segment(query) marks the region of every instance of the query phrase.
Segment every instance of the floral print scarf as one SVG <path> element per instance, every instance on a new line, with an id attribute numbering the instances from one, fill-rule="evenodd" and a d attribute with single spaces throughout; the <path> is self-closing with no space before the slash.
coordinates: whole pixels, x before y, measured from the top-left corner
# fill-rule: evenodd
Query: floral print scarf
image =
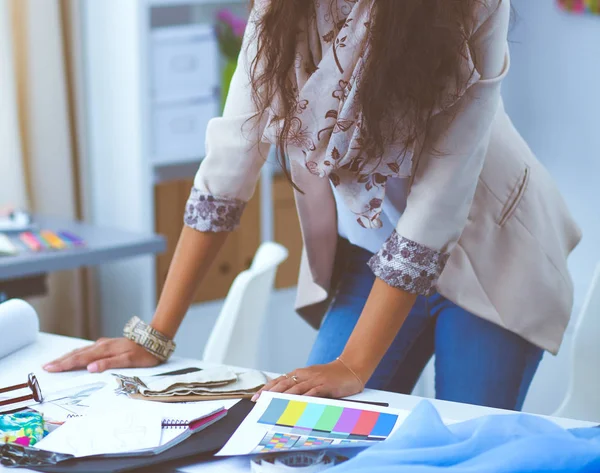
<path id="1" fill-rule="evenodd" d="M 367 161 L 362 151 L 361 128 L 361 112 L 357 95 L 363 64 L 368 51 L 367 43 L 369 23 L 373 0 L 314 0 L 310 15 L 303 20 L 298 37 L 295 66 L 293 77 L 298 91 L 295 113 L 288 136 L 288 145 L 301 149 L 304 156 L 304 164 L 311 173 L 329 179 L 346 205 L 357 216 L 357 223 L 366 228 L 379 228 L 383 225 L 380 219 L 387 178 L 405 178 L 411 175 L 414 149 L 406 149 L 402 143 L 388 144 L 385 155 Z M 271 113 L 265 135 L 266 141 L 275 142 L 279 125 L 275 113 Z M 467 66 L 473 71 L 471 62 Z"/>

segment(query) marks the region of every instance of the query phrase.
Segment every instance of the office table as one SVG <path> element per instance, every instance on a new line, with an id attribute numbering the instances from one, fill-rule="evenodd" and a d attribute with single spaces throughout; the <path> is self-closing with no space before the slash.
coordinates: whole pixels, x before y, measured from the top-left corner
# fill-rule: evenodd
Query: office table
<path id="1" fill-rule="evenodd" d="M 22 383 L 30 371 L 35 373 L 43 390 L 58 390 L 62 382 L 85 373 L 81 371 L 53 374 L 44 372 L 40 367 L 45 363 L 60 356 L 69 351 L 85 346 L 91 342 L 79 339 L 42 333 L 38 338 L 37 342 L 14 353 L 0 360 L 0 385 L 6 385 Z M 459 421 L 463 421 L 491 414 L 511 414 L 515 412 L 445 401 L 430 400 L 442 417 Z M 247 457 L 237 459 L 217 459 L 204 463 L 182 467 L 174 471 L 185 473 L 218 473 L 250 472 L 250 467 Z M 411 410 L 424 398 L 373 390 L 366 390 L 362 393 L 351 398 L 354 399 L 389 403 L 390 407 L 401 409 Z M 145 370 L 144 375 L 150 375 L 190 367 L 210 368 L 211 364 L 197 360 L 174 357 L 166 364 Z M 591 427 L 594 423 L 558 418 L 548 418 L 564 428 Z M 140 374 L 140 370 L 114 370 L 124 374 Z M 9 471 L 0 466 L 0 472 Z M 21 472 L 32 471 L 20 469 Z"/>
<path id="2" fill-rule="evenodd" d="M 76 235 L 87 243 L 84 247 L 55 251 L 50 250 L 38 252 L 27 251 L 14 256 L 6 256 L 0 257 L 0 300 L 16 297 L 25 297 L 30 294 L 22 293 L 24 289 L 36 293 L 43 292 L 45 285 L 45 274 L 52 272 L 98 265 L 116 260 L 148 254 L 162 253 L 166 247 L 165 239 L 161 236 L 153 234 L 141 234 L 62 219 L 43 217 L 35 217 L 35 223 L 39 229 L 49 229 L 53 231 L 66 231 Z M 17 238 L 15 234 L 10 238 Z"/>

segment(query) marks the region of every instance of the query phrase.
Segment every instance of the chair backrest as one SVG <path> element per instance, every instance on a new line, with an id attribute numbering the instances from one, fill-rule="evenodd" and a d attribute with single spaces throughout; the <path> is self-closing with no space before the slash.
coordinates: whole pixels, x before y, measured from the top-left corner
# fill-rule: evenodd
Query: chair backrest
<path id="1" fill-rule="evenodd" d="M 564 401 L 554 415 L 588 421 L 600 422 L 600 287 L 600 263 L 596 269 L 590 288 L 575 327 L 572 354 L 572 372 L 568 390 Z"/>
<path id="2" fill-rule="evenodd" d="M 263 332 L 263 323 L 267 312 L 268 304 L 274 283 L 277 268 L 288 256 L 288 250 L 281 245 L 271 242 L 266 242 L 260 246 L 249 269 L 239 274 L 234 281 L 225 300 L 224 304 L 210 336 L 204 351 L 203 360 L 215 363 L 259 369 L 259 355 Z"/>

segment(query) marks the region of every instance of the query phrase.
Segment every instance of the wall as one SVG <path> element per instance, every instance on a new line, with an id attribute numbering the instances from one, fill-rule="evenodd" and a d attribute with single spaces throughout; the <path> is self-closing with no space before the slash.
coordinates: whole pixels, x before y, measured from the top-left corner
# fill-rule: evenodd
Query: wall
<path id="1" fill-rule="evenodd" d="M 0 0 L 0 147 L 1 151 L 0 156 L 0 207 L 8 204 L 20 207 L 27 207 L 27 201 L 22 160 L 22 152 L 18 119 L 12 34 L 11 27 L 11 13 L 8 0 Z"/>
<path id="2" fill-rule="evenodd" d="M 550 170 L 564 194 L 570 208 L 584 231 L 584 239 L 571 258 L 570 264 L 576 291 L 575 307 L 581 306 L 596 263 L 600 261 L 600 220 L 599 216 L 600 194 L 599 178 L 600 174 L 600 22 L 600 16 L 569 14 L 558 9 L 552 0 L 512 0 L 518 16 L 511 36 L 512 70 L 504 85 L 504 96 L 507 109 L 515 124 L 539 158 Z"/>
<path id="3" fill-rule="evenodd" d="M 149 20 L 146 10 L 139 6 L 148 2 L 112 0 L 86 0 L 79 3 L 82 11 L 86 102 L 88 112 L 87 117 L 86 215 L 89 222 L 100 226 L 117 228 L 142 233 L 154 231 L 152 202 L 153 190 L 150 169 L 146 160 L 146 121 L 142 119 L 148 113 L 145 109 L 146 73 L 146 53 L 143 33 Z M 154 258 L 148 254 L 132 259 L 104 264 L 94 270 L 100 324 L 97 328 L 101 336 L 118 336 L 127 320 L 135 313 L 148 321 L 155 310 L 155 289 L 152 275 L 154 271 Z"/>

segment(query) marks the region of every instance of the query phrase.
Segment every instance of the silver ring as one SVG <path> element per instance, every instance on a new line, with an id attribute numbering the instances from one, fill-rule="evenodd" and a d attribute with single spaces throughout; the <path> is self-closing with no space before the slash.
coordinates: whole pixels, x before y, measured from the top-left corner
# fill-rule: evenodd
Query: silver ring
<path id="1" fill-rule="evenodd" d="M 299 382 L 299 380 L 297 376 L 293 375 L 294 376 L 291 376 L 292 381 L 294 381 L 294 383 L 298 384 Z"/>

